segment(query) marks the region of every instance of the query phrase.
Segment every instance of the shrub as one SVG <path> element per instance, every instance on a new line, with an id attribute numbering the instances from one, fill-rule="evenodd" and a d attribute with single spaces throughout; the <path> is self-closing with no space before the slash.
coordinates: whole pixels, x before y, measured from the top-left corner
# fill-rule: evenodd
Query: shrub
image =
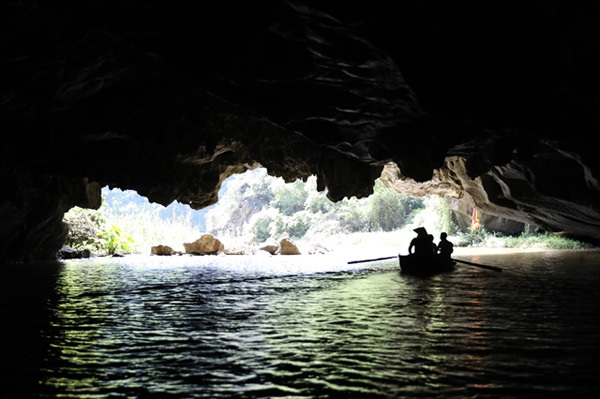
<path id="1" fill-rule="evenodd" d="M 134 244 L 134 239 L 124 234 L 120 228 L 116 225 L 112 225 L 111 228 L 99 234 L 103 241 L 103 245 L 106 250 L 108 254 L 113 254 L 117 252 L 132 253 L 135 249 Z"/>
<path id="2" fill-rule="evenodd" d="M 94 252 L 100 252 L 103 248 L 104 244 L 99 235 L 106 227 L 106 222 L 101 211 L 97 210 L 78 208 L 80 207 L 74 207 L 66 213 L 63 218 L 63 222 L 67 225 L 68 229 L 67 239 L 65 244 L 76 249 L 88 249 Z"/>

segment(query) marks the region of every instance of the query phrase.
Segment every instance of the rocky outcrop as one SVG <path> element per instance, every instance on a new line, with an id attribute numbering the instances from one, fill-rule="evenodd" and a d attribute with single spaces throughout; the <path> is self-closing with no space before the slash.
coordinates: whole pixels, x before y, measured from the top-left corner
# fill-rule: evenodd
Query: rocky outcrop
<path id="1" fill-rule="evenodd" d="M 554 168 L 570 169 L 576 166 L 571 162 L 545 158 L 540 155 L 527 160 L 513 160 L 501 166 L 493 166 L 487 171 L 476 177 L 471 177 L 469 168 L 477 168 L 481 165 L 472 166 L 464 157 L 447 157 L 444 166 L 434 171 L 432 180 L 425 183 L 419 183 L 403 175 L 395 165 L 387 165 L 382 175 L 382 179 L 387 185 L 410 195 L 420 196 L 428 193 L 448 196 L 460 200 L 459 210 L 464 212 L 476 207 L 485 215 L 507 220 L 488 221 L 492 229 L 494 223 L 501 223 L 506 227 L 496 226 L 501 232 L 504 228 L 507 233 L 522 231 L 525 224 L 536 226 L 548 231 L 566 233 L 578 238 L 589 238 L 600 240 L 600 211 L 592 202 L 599 199 L 595 190 L 585 190 L 590 185 L 585 174 L 578 175 L 574 172 L 567 181 L 546 181 L 545 173 Z M 585 168 L 578 164 L 583 173 Z"/>
<path id="2" fill-rule="evenodd" d="M 42 175 L 28 172 L 21 172 L 15 169 L 8 173 L 0 168 L 0 262 L 25 262 L 43 259 L 55 259 L 67 236 L 67 226 L 62 222 L 64 213 L 74 206 L 98 209 L 101 202 L 100 186 L 94 182 L 89 182 L 87 178 L 70 178 L 63 176 Z M 2 145 L 3 150 L 8 146 Z"/>
<path id="3" fill-rule="evenodd" d="M 132 189 L 163 205 L 176 200 L 198 209 L 214 203 L 222 180 L 262 164 L 270 173 L 290 181 L 316 174 L 319 189 L 327 189 L 330 200 L 371 195 L 373 183 L 382 173 L 391 187 L 422 193 L 445 192 L 479 207 L 485 213 L 588 239 L 600 239 L 600 167 L 590 137 L 600 130 L 600 77 L 598 8 L 591 2 L 425 2 L 389 2 L 374 8 L 370 2 L 309 2 L 237 3 L 235 13 L 227 2 L 181 2 L 159 1 L 122 4 L 103 0 L 91 2 L 52 1 L 3 2 L 1 125 L 6 144 L 0 148 L 0 250 L 3 262 L 53 258 L 66 236 L 61 216 L 72 206 L 98 207 L 100 185 Z"/>
<path id="4" fill-rule="evenodd" d="M 151 246 L 151 255 L 168 256 L 172 255 L 174 253 L 173 249 L 169 246 L 165 245 L 159 245 L 155 246 Z"/>
<path id="5" fill-rule="evenodd" d="M 296 245 L 289 239 L 285 238 L 280 241 L 279 248 L 279 254 L 282 255 L 301 255 L 300 251 Z"/>
<path id="6" fill-rule="evenodd" d="M 527 225 L 524 223 L 506 218 L 492 215 L 478 211 L 478 218 L 480 219 L 480 223 L 488 231 L 501 233 L 505 235 L 519 235 L 527 230 Z M 471 228 L 474 203 L 470 201 L 462 201 L 450 198 L 447 199 L 453 212 L 453 220 L 461 231 L 467 231 Z"/>
<path id="7" fill-rule="evenodd" d="M 197 240 L 191 243 L 184 243 L 183 245 L 186 253 L 199 255 L 212 254 L 216 254 L 224 251 L 224 244 L 215 237 L 210 234 L 204 234 Z"/>
<path id="8" fill-rule="evenodd" d="M 275 244 L 268 244 L 260 247 L 259 250 L 268 252 L 268 253 L 272 255 L 276 254 L 279 249 L 279 245 Z"/>
<path id="9" fill-rule="evenodd" d="M 61 260 L 74 259 L 89 258 L 93 256 L 93 253 L 88 249 L 77 250 L 68 246 L 63 246 L 57 253 L 57 258 Z"/>

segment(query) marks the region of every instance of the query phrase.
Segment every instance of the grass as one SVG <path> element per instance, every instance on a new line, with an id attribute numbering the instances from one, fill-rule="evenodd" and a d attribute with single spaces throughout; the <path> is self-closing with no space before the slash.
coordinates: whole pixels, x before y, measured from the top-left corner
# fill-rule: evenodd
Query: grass
<path id="1" fill-rule="evenodd" d="M 595 247 L 590 244 L 556 234 L 550 233 L 523 233 L 518 236 L 504 236 L 498 233 L 492 233 L 481 229 L 477 234 L 475 242 L 475 236 L 472 232 L 457 235 L 454 242 L 456 246 L 463 247 L 472 246 L 476 247 L 497 248 L 537 249 L 590 249 Z"/>

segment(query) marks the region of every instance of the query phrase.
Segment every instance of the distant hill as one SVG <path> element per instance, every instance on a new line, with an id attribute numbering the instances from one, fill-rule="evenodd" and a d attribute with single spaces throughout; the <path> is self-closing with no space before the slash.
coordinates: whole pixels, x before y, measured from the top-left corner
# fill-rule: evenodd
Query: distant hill
<path id="1" fill-rule="evenodd" d="M 103 204 L 100 209 L 107 219 L 114 218 L 119 218 L 124 216 L 153 214 L 158 216 L 162 220 L 166 222 L 185 222 L 190 226 L 202 231 L 206 230 L 205 214 L 214 206 L 205 208 L 201 210 L 195 210 L 187 205 L 175 201 L 166 207 L 156 203 L 152 203 L 145 197 L 140 195 L 134 190 L 109 189 L 107 186 L 102 189 Z"/>

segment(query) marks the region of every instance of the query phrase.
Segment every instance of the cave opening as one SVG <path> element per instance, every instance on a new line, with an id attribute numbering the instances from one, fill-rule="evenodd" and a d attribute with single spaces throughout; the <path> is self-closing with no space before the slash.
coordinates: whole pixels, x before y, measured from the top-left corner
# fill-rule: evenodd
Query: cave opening
<path id="1" fill-rule="evenodd" d="M 383 184 L 379 178 L 375 181 L 373 194 L 367 198 L 345 197 L 336 203 L 327 198 L 327 190 L 318 191 L 315 175 L 304 180 L 299 179 L 287 184 L 282 178 L 270 176 L 265 168 L 257 168 L 241 174 L 234 174 L 223 182 L 218 192 L 218 203 L 196 211 L 186 204 L 174 201 L 166 207 L 150 201 L 133 190 L 123 190 L 106 186 L 102 188 L 102 205 L 97 211 L 75 207 L 65 214 L 64 221 L 70 229 L 66 245 L 78 249 L 89 248 L 92 252 L 107 253 L 151 253 L 153 246 L 168 245 L 175 253 L 184 252 L 183 242 L 192 242 L 205 234 L 210 234 L 225 243 L 224 254 L 244 254 L 255 253 L 257 248 L 277 244 L 284 238 L 298 243 L 304 253 L 321 253 L 345 244 L 369 246 L 376 242 L 398 247 L 416 225 L 425 225 L 433 232 L 446 231 L 456 234 L 460 229 L 453 219 L 451 201 L 437 196 L 415 197 L 401 194 Z"/>
<path id="2" fill-rule="evenodd" d="M 382 179 L 375 180 L 372 195 L 366 198 L 346 197 L 336 203 L 327 198 L 327 190 L 318 191 L 315 175 L 286 183 L 282 178 L 270 176 L 265 168 L 261 167 L 233 175 L 223 181 L 218 192 L 218 202 L 200 210 L 194 210 L 189 205 L 174 201 L 167 206 L 152 202 L 134 190 L 123 190 L 106 186 L 102 188 L 102 204 L 98 210 L 75 207 L 65 214 L 63 220 L 69 230 L 65 244 L 58 257 L 86 257 L 91 255 L 140 254 L 172 255 L 190 252 L 186 246 L 207 235 L 224 245 L 215 253 L 229 255 L 254 255 L 263 251 L 273 254 L 281 253 L 281 241 L 285 239 L 297 247 L 300 254 L 320 254 L 343 251 L 348 252 L 351 247 L 372 253 L 380 252 L 385 254 L 405 251 L 415 228 L 423 226 L 435 237 L 446 231 L 457 246 L 544 246 L 543 239 L 533 242 L 518 241 L 518 236 L 533 236 L 537 228 L 519 222 L 486 215 L 482 216 L 484 227 L 478 234 L 471 229 L 470 207 L 453 197 L 436 195 L 415 196 L 401 193 L 385 185 Z M 578 245 L 568 241 L 562 245 Z"/>

